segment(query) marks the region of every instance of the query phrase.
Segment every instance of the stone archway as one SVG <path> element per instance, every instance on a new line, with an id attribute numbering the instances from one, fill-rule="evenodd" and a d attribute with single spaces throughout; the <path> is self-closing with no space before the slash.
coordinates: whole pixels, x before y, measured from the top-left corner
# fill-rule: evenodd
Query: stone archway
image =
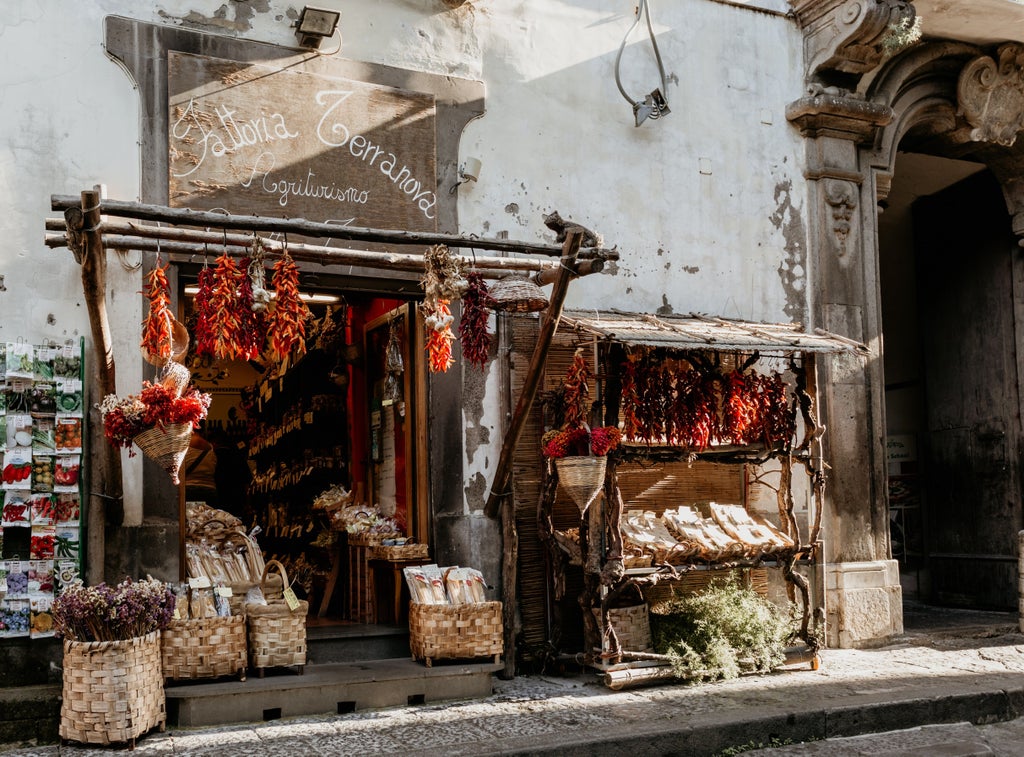
<path id="1" fill-rule="evenodd" d="M 996 134 L 1005 143 L 1014 127 L 1000 123 L 1012 109 L 997 101 L 1017 97 L 1012 72 L 1021 70 L 1015 45 L 989 51 L 959 42 L 929 42 L 892 56 L 885 30 L 914 20 L 914 5 L 904 0 L 791 0 L 797 22 L 804 31 L 807 95 L 790 104 L 786 115 L 805 138 L 808 188 L 809 245 L 816 274 L 813 314 L 819 326 L 867 343 L 873 354 L 865 366 L 833 361 L 822 371 L 823 416 L 829 428 L 827 453 L 833 463 L 827 507 L 826 580 L 829 591 L 828 640 L 831 645 L 855 646 L 902 632 L 902 605 L 898 569 L 891 557 L 886 496 L 884 376 L 882 366 L 877 242 L 877 203 L 888 195 L 897 149 L 913 143 L 914 149 L 984 161 L 1001 181 L 1018 235 L 1024 231 L 1020 162 L 1013 147 L 976 140 L 983 135 Z"/>

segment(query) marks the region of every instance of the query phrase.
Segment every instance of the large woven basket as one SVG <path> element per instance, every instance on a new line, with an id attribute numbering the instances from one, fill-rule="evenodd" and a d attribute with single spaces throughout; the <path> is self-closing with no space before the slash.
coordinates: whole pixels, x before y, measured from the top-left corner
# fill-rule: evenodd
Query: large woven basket
<path id="1" fill-rule="evenodd" d="M 395 561 L 425 559 L 429 558 L 429 548 L 427 544 L 417 543 L 412 544 L 372 546 L 369 550 L 369 559 L 378 559 Z"/>
<path id="2" fill-rule="evenodd" d="M 295 610 L 291 610 L 284 599 L 267 598 L 267 605 L 245 604 L 245 610 L 247 615 L 249 652 L 251 667 L 255 668 L 259 677 L 263 678 L 265 668 L 298 666 L 298 672 L 302 674 L 307 655 L 306 622 L 309 607 L 307 601 L 300 600 Z M 277 560 L 269 560 L 266 565 L 261 581 L 261 587 L 266 595 L 270 587 L 268 580 L 271 569 L 275 569 L 280 573 L 285 589 L 289 586 L 285 567 Z"/>
<path id="3" fill-rule="evenodd" d="M 134 437 L 133 441 L 147 457 L 152 459 L 170 474 L 173 484 L 179 484 L 178 472 L 187 452 L 192 432 L 192 423 L 181 423 L 151 428 Z"/>
<path id="4" fill-rule="evenodd" d="M 61 739 L 89 744 L 127 743 L 133 747 L 136 738 L 156 726 L 163 732 L 166 721 L 165 700 L 161 668 L 160 631 L 154 631 L 145 636 L 121 641 L 95 642 L 78 642 L 65 639 L 63 643 L 63 687 L 59 735 Z"/>
<path id="5" fill-rule="evenodd" d="M 238 674 L 241 681 L 246 679 L 247 650 L 246 641 L 246 618 L 240 614 L 227 617 L 218 617 L 172 621 L 162 633 L 161 648 L 163 676 L 169 680 L 205 679 Z"/>
<path id="6" fill-rule="evenodd" d="M 648 604 L 643 603 L 634 606 L 609 609 L 608 614 L 609 623 L 614 630 L 622 650 L 645 652 L 652 650 L 652 638 L 650 626 Z M 603 638 L 605 629 L 601 621 L 600 607 L 592 610 L 596 619 Z"/>
<path id="7" fill-rule="evenodd" d="M 607 459 L 605 456 L 568 456 L 554 460 L 559 476 L 559 483 L 578 506 L 583 514 L 604 486 Z"/>
<path id="8" fill-rule="evenodd" d="M 410 646 L 413 659 L 424 660 L 427 667 L 431 667 L 434 659 L 469 659 L 492 657 L 495 663 L 499 662 L 503 651 L 502 602 L 495 601 L 474 604 L 452 605 L 434 605 L 411 603 L 409 616 Z"/>

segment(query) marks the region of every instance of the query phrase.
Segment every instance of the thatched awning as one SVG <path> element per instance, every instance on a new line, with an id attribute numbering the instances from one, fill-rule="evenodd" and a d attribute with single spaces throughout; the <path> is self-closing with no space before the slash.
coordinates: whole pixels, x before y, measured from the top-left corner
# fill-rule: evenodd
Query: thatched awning
<path id="1" fill-rule="evenodd" d="M 603 341 L 617 342 L 625 345 L 658 347 L 680 350 L 758 351 L 765 354 L 824 353 L 850 353 L 863 356 L 869 354 L 866 346 L 853 340 L 818 329 L 812 333 L 804 332 L 800 324 L 760 323 L 695 314 L 684 316 L 660 316 L 611 310 L 567 310 L 563 312 L 561 327 L 562 332 L 573 331 Z"/>

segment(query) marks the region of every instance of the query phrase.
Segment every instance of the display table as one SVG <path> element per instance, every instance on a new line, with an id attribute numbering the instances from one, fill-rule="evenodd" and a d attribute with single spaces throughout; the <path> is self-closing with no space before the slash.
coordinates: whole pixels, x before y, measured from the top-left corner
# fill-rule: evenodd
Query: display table
<path id="1" fill-rule="evenodd" d="M 373 558 L 369 560 L 372 577 L 372 583 L 377 595 L 374 617 L 374 623 L 401 625 L 407 623 L 407 611 L 409 600 L 408 588 L 405 582 L 403 571 L 404 567 L 429 564 L 430 560 L 425 558 L 391 559 Z"/>

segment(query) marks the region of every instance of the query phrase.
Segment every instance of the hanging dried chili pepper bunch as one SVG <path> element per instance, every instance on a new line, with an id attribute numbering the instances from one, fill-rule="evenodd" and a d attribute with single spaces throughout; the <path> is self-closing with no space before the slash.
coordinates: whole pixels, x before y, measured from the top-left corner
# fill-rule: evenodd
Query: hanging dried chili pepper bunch
<path id="1" fill-rule="evenodd" d="M 225 360 L 249 360 L 258 357 L 262 350 L 263 318 L 252 310 L 252 287 L 248 273 L 249 258 L 244 258 L 240 265 L 226 253 L 218 257 L 207 289 L 200 288 L 195 301 L 196 312 L 197 354 Z"/>
<path id="2" fill-rule="evenodd" d="M 301 298 L 299 290 L 299 273 L 298 268 L 286 250 L 274 265 L 273 284 L 275 303 L 269 318 L 268 331 L 268 354 L 274 361 L 282 361 L 295 351 L 298 356 L 305 352 L 306 325 L 311 317 L 310 309 Z"/>
<path id="3" fill-rule="evenodd" d="M 785 381 L 779 372 L 769 375 L 739 370 L 721 375 L 717 368 L 693 356 L 688 360 L 670 356 L 658 358 L 652 351 L 638 349 L 628 353 L 622 365 L 622 405 L 626 438 L 651 444 L 670 444 L 701 451 L 716 443 L 744 445 L 763 443 L 770 448 L 787 443 L 795 432 L 795 411 L 788 399 Z"/>
<path id="4" fill-rule="evenodd" d="M 147 277 L 147 286 L 146 293 L 149 304 L 149 311 L 143 323 L 140 348 L 153 359 L 166 360 L 171 357 L 172 325 L 174 319 L 170 309 L 170 291 L 166 271 L 169 264 L 160 267 L 159 260 Z"/>
<path id="5" fill-rule="evenodd" d="M 482 274 L 478 272 L 471 272 L 466 275 L 468 286 L 462 297 L 463 306 L 459 329 L 463 355 L 469 363 L 483 369 L 488 361 L 491 341 L 491 334 L 488 329 L 490 314 L 494 307 L 495 301 L 491 294 Z"/>
<path id="6" fill-rule="evenodd" d="M 587 422 L 589 390 L 589 383 L 593 377 L 582 347 L 575 352 L 563 385 L 562 399 L 564 424 L 559 428 L 548 432 L 541 439 L 542 453 L 545 457 L 554 459 L 570 456 L 604 456 L 616 448 L 621 440 L 621 431 L 615 426 L 589 428 Z"/>
<path id="7" fill-rule="evenodd" d="M 449 308 L 451 301 L 460 298 L 469 286 L 462 274 L 462 260 L 443 245 L 435 245 L 428 248 L 424 255 L 425 271 L 421 284 L 424 291 L 424 300 L 420 307 L 425 319 L 427 338 L 426 348 L 429 358 L 428 366 L 431 372 L 446 372 L 453 363 L 452 344 L 454 337 L 451 327 L 454 319 Z"/>

